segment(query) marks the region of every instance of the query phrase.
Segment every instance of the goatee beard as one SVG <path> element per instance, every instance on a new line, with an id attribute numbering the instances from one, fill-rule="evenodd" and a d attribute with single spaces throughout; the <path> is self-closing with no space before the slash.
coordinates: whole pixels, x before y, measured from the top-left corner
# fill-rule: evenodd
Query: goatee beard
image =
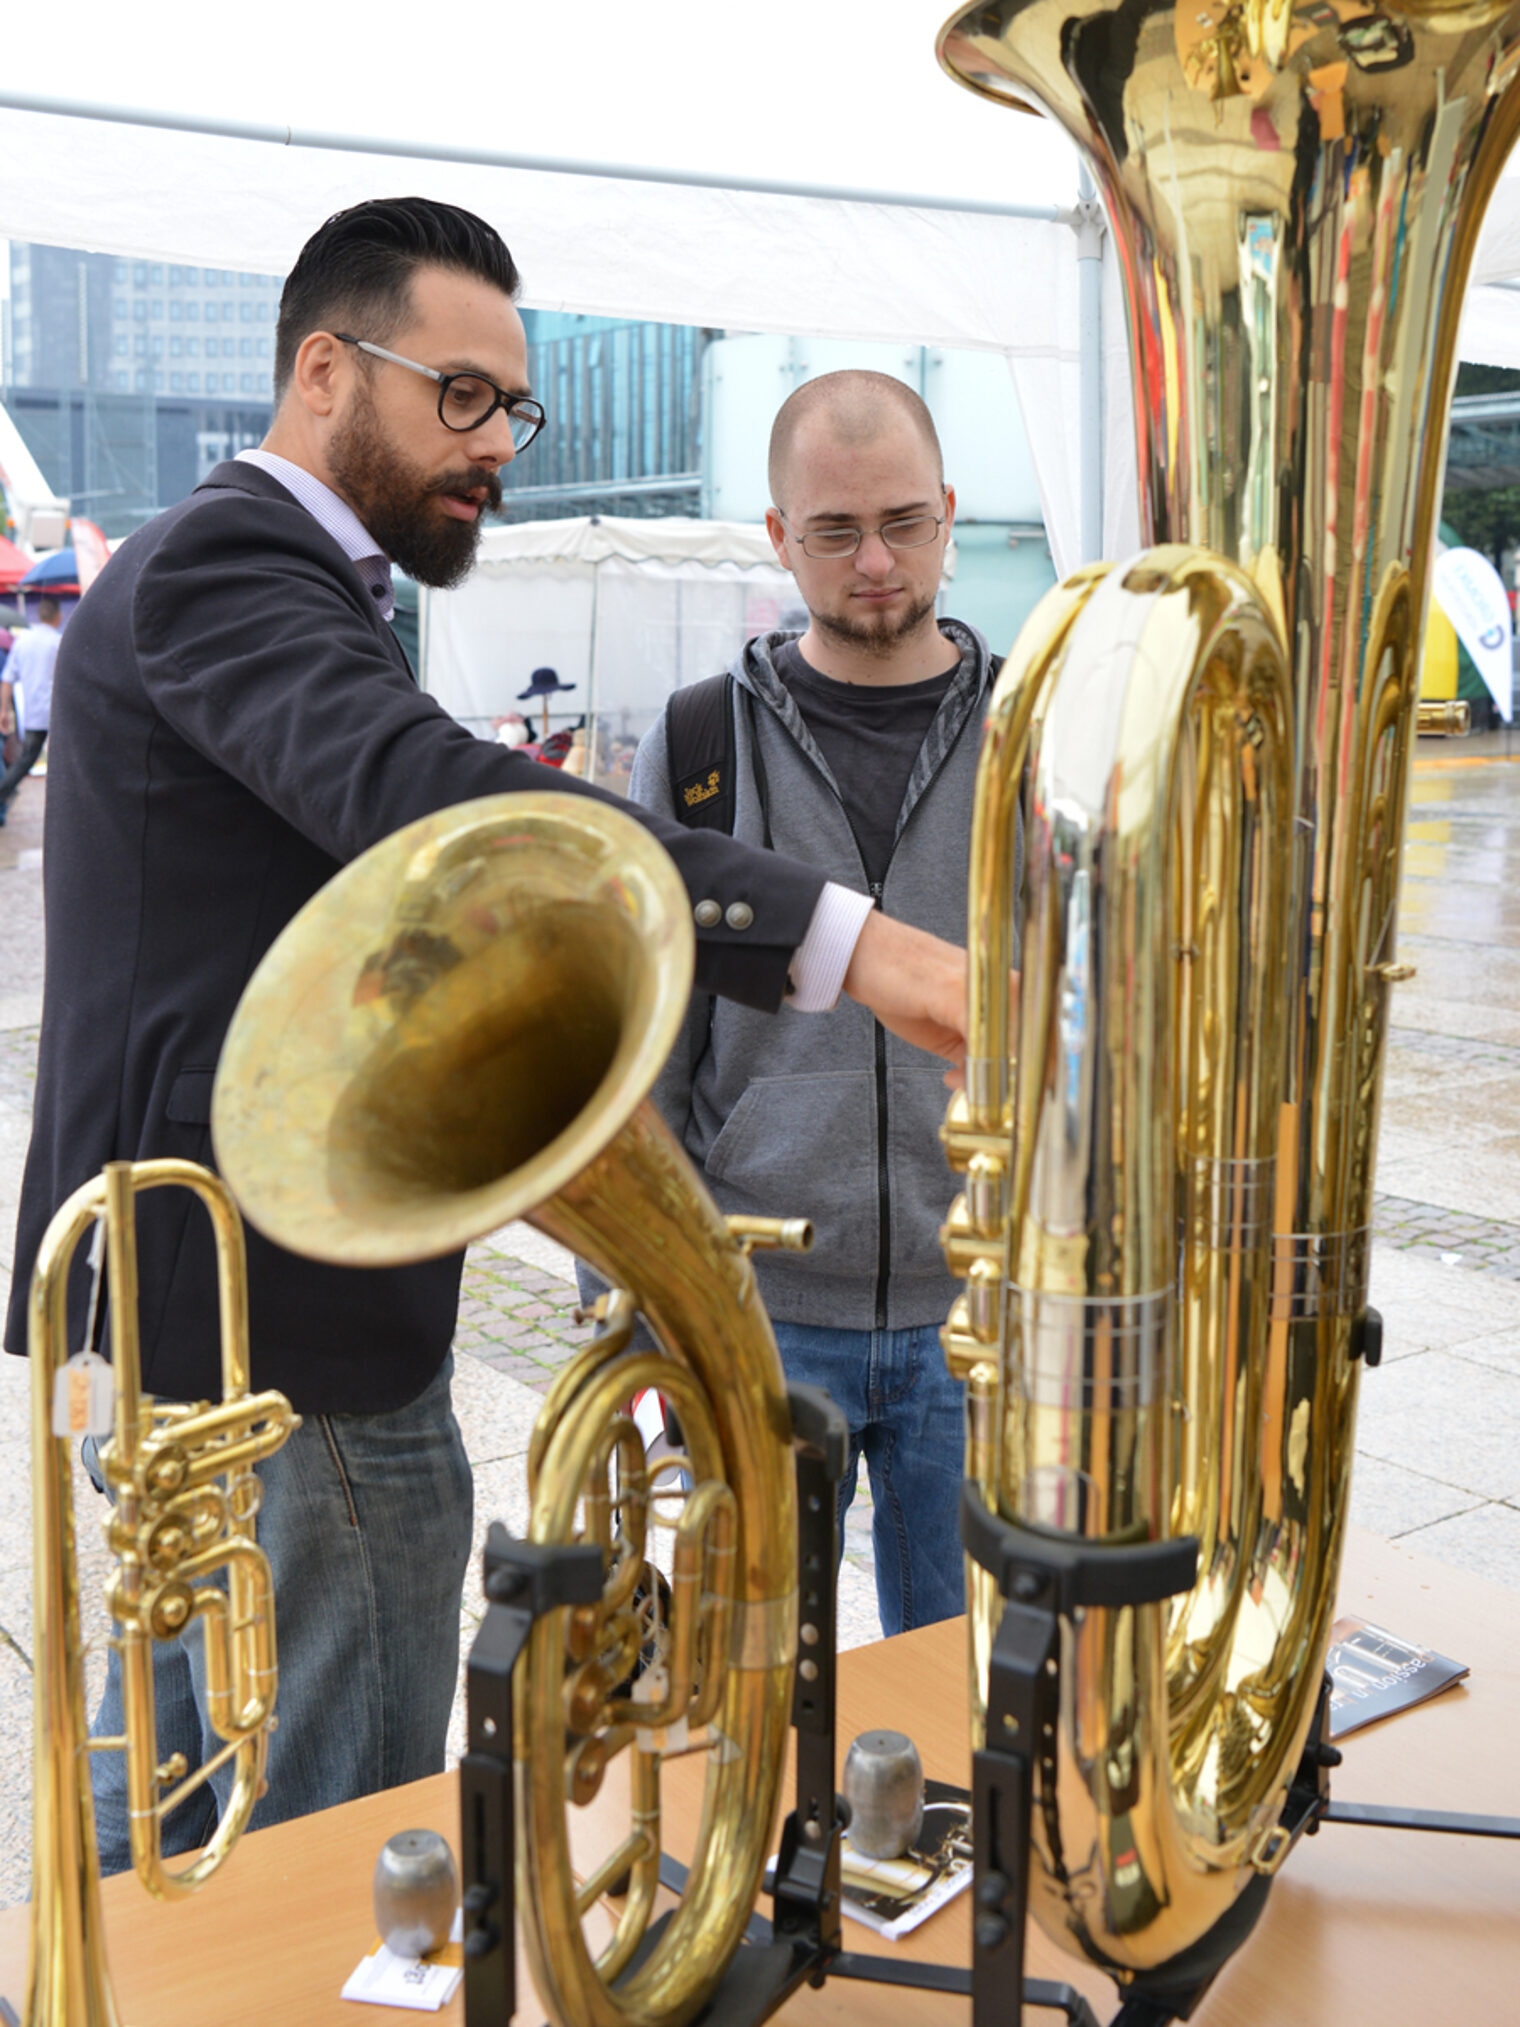
<path id="1" fill-rule="evenodd" d="M 502 492 L 498 474 L 471 464 L 429 482 L 389 441 L 382 430 L 373 401 L 360 389 L 348 415 L 335 430 L 328 446 L 330 475 L 382 552 L 419 584 L 442 590 L 460 584 L 474 567 L 485 511 L 500 508 Z M 487 498 L 474 521 L 449 519 L 431 512 L 428 504 L 434 494 L 464 494 L 484 488 Z"/>
<path id="2" fill-rule="evenodd" d="M 877 658 L 887 659 L 895 652 L 901 643 L 934 614 L 935 600 L 930 596 L 912 602 L 896 615 L 878 614 L 871 620 L 858 620 L 848 616 L 810 612 L 811 623 L 826 637 Z"/>

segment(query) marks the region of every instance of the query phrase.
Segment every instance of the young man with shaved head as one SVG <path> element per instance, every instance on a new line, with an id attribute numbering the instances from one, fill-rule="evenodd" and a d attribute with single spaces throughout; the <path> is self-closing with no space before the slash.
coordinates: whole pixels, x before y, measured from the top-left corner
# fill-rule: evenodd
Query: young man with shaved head
<path id="1" fill-rule="evenodd" d="M 934 613 L 955 508 L 928 408 L 905 384 L 873 372 L 840 372 L 805 383 L 780 409 L 771 438 L 769 536 L 808 608 L 807 630 L 752 639 L 729 670 L 735 834 L 805 860 L 895 916 L 950 939 L 964 936 L 969 828 L 975 766 L 992 671 L 987 646 L 972 628 Z M 654 1096 L 726 1211 L 810 1216 L 818 1234 L 811 1255 L 756 1254 L 755 1265 L 790 1379 L 824 1385 L 850 1419 L 851 1459 L 840 1501 L 843 1521 L 863 1453 L 870 1471 L 879 1612 L 889 1635 L 964 1609 L 957 1511 L 963 1467 L 962 1388 L 948 1376 L 937 1335 L 955 1293 L 936 1236 L 954 1191 L 937 1135 L 947 1100 L 940 1073 L 859 1007 L 843 1002 L 824 1019 L 768 1021 L 700 995 Z M 708 778 L 672 761 L 671 707 L 639 747 L 630 793 L 652 809 L 679 815 Z"/>
<path id="2" fill-rule="evenodd" d="M 427 585 L 456 584 L 472 567 L 483 514 L 500 502 L 502 473 L 545 423 L 530 387 L 515 263 L 490 224 L 454 206 L 408 197 L 357 205 L 327 221 L 300 252 L 280 300 L 274 421 L 264 445 L 216 468 L 194 494 L 130 536 L 79 606 L 61 652 L 45 821 L 47 966 L 33 1131 L 20 1204 L 7 1348 L 26 1354 L 28 1281 L 51 1213 L 109 1160 L 209 1160 L 212 1081 L 230 1019 L 252 971 L 291 917 L 349 860 L 411 820 L 477 796 L 546 787 L 543 769 L 464 730 L 419 688 L 391 628 L 393 562 Z M 281 1714 L 255 1827 L 441 1769 L 456 1674 L 460 1597 L 471 1537 L 471 1477 L 450 1403 L 450 1366 L 462 1256 L 367 1271 L 301 1258 L 248 1230 L 252 1385 L 285 1390 L 303 1424 L 260 1470 L 259 1538 L 275 1570 Z M 876 914 L 810 866 L 648 815 L 691 894 L 702 989 L 743 999 L 758 1019 L 808 1025 L 778 1006 L 830 1006 L 842 986 L 913 1041 L 953 1059 L 964 1049 L 965 953 Z M 143 1196 L 136 1219 L 144 1387 L 172 1401 L 220 1393 L 217 1283 L 210 1237 L 184 1191 Z M 154 1644 L 159 1751 L 198 1771 L 217 1751 L 198 1616 L 182 1638 Z M 130 1862 L 124 1758 L 99 1751 L 91 1764 L 104 1869 Z M 167 1820 L 164 1849 L 172 1855 L 206 1841 L 233 1771 L 225 1764 Z M 112 1649 L 97 1733 L 122 1732 L 121 1656 Z M 82 1250 L 71 1314 L 90 1311 Z M 562 774 L 559 792 L 613 799 Z"/>

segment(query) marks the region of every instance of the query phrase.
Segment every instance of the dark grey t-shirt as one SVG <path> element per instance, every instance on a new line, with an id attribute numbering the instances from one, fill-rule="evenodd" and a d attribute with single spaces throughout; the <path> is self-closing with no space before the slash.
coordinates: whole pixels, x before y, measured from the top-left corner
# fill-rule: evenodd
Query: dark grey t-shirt
<path id="1" fill-rule="evenodd" d="M 960 665 L 919 683 L 877 687 L 834 680 L 816 671 L 803 657 L 795 640 L 777 650 L 772 666 L 789 691 L 837 783 L 872 888 L 880 888 L 884 881 L 913 764 Z"/>

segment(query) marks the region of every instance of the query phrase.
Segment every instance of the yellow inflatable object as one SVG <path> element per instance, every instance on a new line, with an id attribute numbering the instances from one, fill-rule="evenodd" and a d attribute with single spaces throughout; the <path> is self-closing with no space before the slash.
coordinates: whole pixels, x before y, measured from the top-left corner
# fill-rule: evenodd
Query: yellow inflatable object
<path id="1" fill-rule="evenodd" d="M 1428 611 L 1422 661 L 1419 694 L 1422 700 L 1443 701 L 1455 700 L 1458 693 L 1458 647 L 1455 629 L 1441 607 L 1432 598 Z"/>

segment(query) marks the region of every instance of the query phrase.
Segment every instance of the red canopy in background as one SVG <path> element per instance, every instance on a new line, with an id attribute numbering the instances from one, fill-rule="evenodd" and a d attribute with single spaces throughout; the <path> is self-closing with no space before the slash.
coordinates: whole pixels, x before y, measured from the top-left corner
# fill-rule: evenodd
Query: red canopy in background
<path id="1" fill-rule="evenodd" d="M 0 535 L 0 591 L 6 591 L 14 588 L 31 567 L 31 563 L 14 544 Z"/>

